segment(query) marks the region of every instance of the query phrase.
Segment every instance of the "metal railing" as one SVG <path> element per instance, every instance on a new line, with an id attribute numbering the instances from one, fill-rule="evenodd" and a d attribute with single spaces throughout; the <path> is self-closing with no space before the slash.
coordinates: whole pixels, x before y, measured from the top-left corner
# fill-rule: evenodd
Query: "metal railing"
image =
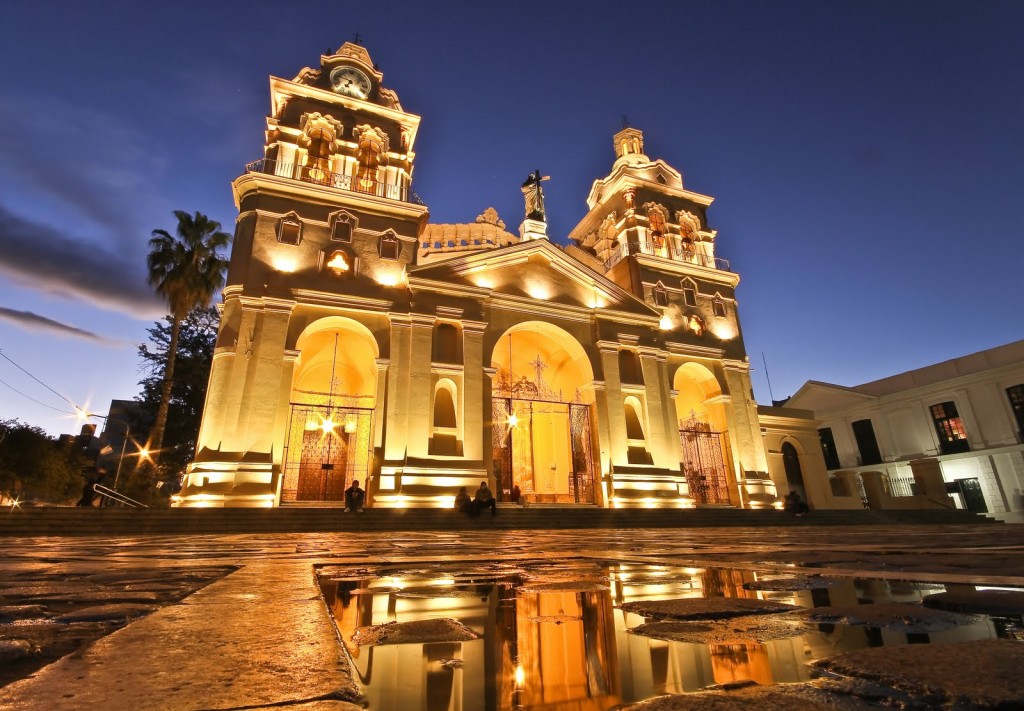
<path id="1" fill-rule="evenodd" d="M 372 177 L 338 173 L 325 170 L 319 167 L 286 163 L 272 159 L 262 159 L 246 164 L 246 173 L 264 173 L 324 186 L 381 197 L 398 201 L 422 204 L 420 198 L 405 185 L 388 183 Z"/>
<path id="2" fill-rule="evenodd" d="M 621 243 L 616 247 L 612 254 L 605 262 L 605 269 L 610 268 L 629 255 L 642 254 L 659 257 L 719 270 L 730 271 L 730 264 L 728 260 L 710 256 L 690 249 L 682 249 L 674 245 L 670 238 L 666 238 L 661 246 L 657 246 L 650 240 L 645 237 L 636 242 Z"/>
<path id="3" fill-rule="evenodd" d="M 118 505 L 127 506 L 133 508 L 148 508 L 148 506 L 121 493 L 111 488 L 96 483 L 93 488 L 96 494 L 104 498 L 104 503 L 108 505 Z"/>
<path id="4" fill-rule="evenodd" d="M 916 481 L 913 476 L 901 476 L 886 474 L 883 478 L 883 483 L 888 494 L 892 497 L 905 497 L 914 496 L 918 494 Z"/>

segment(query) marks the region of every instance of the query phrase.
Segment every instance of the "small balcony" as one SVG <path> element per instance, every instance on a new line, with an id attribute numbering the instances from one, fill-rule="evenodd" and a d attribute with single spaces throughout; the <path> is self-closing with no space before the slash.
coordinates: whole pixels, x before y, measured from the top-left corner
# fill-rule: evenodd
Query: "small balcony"
<path id="1" fill-rule="evenodd" d="M 328 171 L 316 166 L 308 166 L 282 162 L 272 159 L 261 159 L 245 165 L 247 173 L 264 173 L 347 191 L 361 193 L 398 201 L 423 205 L 421 199 L 404 184 L 390 183 L 367 176 L 359 176 Z"/>
<path id="2" fill-rule="evenodd" d="M 609 269 L 628 255 L 643 254 L 673 261 L 698 265 L 703 267 L 725 271 L 730 271 L 730 264 L 728 260 L 710 256 L 692 249 L 683 249 L 678 247 L 669 239 L 660 240 L 657 244 L 645 236 L 637 242 L 620 243 L 613 249 L 610 255 L 605 261 L 605 268 Z"/>

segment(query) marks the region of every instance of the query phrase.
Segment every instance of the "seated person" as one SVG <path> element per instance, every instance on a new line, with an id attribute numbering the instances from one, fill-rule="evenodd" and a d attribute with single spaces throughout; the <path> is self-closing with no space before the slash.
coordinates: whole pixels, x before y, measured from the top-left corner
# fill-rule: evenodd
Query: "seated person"
<path id="1" fill-rule="evenodd" d="M 496 514 L 496 502 L 488 486 L 486 481 L 483 481 L 478 489 L 477 489 L 473 503 L 477 514 L 487 508 L 491 508 L 492 516 Z"/>
<path id="2" fill-rule="evenodd" d="M 466 487 L 460 487 L 459 491 L 454 501 L 454 509 L 462 513 L 471 514 L 472 502 L 467 492 Z"/>
<path id="3" fill-rule="evenodd" d="M 783 506 L 784 511 L 795 516 L 801 516 L 807 514 L 809 510 L 808 505 L 803 501 L 798 492 L 792 491 L 784 497 Z"/>
<path id="4" fill-rule="evenodd" d="M 360 488 L 358 480 L 353 480 L 352 484 L 349 488 L 345 490 L 345 501 L 346 511 L 353 511 L 362 512 L 365 498 L 365 491 Z"/>

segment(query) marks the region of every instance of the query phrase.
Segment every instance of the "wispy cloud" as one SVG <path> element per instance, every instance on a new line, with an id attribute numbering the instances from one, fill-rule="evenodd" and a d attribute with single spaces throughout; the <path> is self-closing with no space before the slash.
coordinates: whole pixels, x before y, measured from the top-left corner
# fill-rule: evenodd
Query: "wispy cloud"
<path id="1" fill-rule="evenodd" d="M 84 299 L 98 306 L 119 311 L 144 320 L 160 317 L 166 310 L 145 282 L 141 260 L 125 256 L 123 252 L 105 249 L 54 227 L 19 217 L 0 204 L 0 270 L 22 284 L 59 296 Z"/>
<path id="2" fill-rule="evenodd" d="M 62 336 L 68 336 L 80 338 L 109 346 L 118 346 L 123 344 L 115 340 L 102 336 L 90 331 L 73 326 L 27 311 L 11 309 L 0 306 L 0 320 L 5 320 L 31 330 L 41 331 Z"/>

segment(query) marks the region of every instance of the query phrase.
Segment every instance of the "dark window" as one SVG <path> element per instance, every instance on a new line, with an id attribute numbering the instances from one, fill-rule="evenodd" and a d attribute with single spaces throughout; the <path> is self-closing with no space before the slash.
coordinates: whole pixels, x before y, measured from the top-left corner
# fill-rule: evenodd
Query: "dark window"
<path id="1" fill-rule="evenodd" d="M 682 285 L 685 305 L 693 307 L 697 306 L 696 295 L 696 288 L 692 282 L 683 282 Z"/>
<path id="2" fill-rule="evenodd" d="M 454 324 L 444 323 L 439 323 L 434 330 L 433 361 L 440 363 L 461 363 L 460 352 L 460 336 L 458 328 Z"/>
<path id="3" fill-rule="evenodd" d="M 388 233 L 381 238 L 380 247 L 380 256 L 385 259 L 398 259 L 399 249 L 399 242 L 397 238 L 394 234 Z"/>
<path id="4" fill-rule="evenodd" d="M 1006 391 L 1016 420 L 1018 431 L 1018 438 L 1024 441 L 1024 384 L 1009 387 Z"/>
<path id="5" fill-rule="evenodd" d="M 334 223 L 332 231 L 331 239 L 336 241 L 347 242 L 352 242 L 353 226 L 351 221 L 346 217 L 339 217 Z"/>
<path id="6" fill-rule="evenodd" d="M 859 451 L 862 465 L 872 465 L 882 463 L 882 459 L 877 442 L 871 421 L 867 419 L 853 422 L 852 427 Z"/>
<path id="7" fill-rule="evenodd" d="M 279 229 L 278 238 L 281 243 L 293 245 L 297 245 L 300 239 L 301 225 L 297 220 L 288 218 L 281 221 Z"/>
<path id="8" fill-rule="evenodd" d="M 962 420 L 959 416 L 954 402 L 950 401 L 930 406 L 930 410 L 939 440 L 941 454 L 948 454 L 966 452 L 970 450 L 965 429 Z"/>
<path id="9" fill-rule="evenodd" d="M 839 469 L 841 465 L 839 460 L 835 443 L 831 428 L 820 428 L 818 432 L 824 459 L 828 470 Z"/>
<path id="10" fill-rule="evenodd" d="M 799 454 L 794 446 L 788 442 L 784 442 L 781 447 L 782 456 L 787 479 L 787 483 L 791 491 L 796 491 L 806 497 L 801 467 L 799 459 Z"/>
<path id="11" fill-rule="evenodd" d="M 719 297 L 715 297 L 713 304 L 713 312 L 716 317 L 726 317 L 726 306 L 724 300 Z"/>
<path id="12" fill-rule="evenodd" d="M 619 355 L 619 373 L 621 382 L 627 384 L 644 384 L 642 372 L 637 354 L 629 350 L 620 350 Z"/>
<path id="13" fill-rule="evenodd" d="M 654 299 L 656 306 L 661 306 L 663 307 L 668 305 L 668 300 L 667 293 L 663 286 L 660 284 L 654 287 L 653 292 Z"/>

